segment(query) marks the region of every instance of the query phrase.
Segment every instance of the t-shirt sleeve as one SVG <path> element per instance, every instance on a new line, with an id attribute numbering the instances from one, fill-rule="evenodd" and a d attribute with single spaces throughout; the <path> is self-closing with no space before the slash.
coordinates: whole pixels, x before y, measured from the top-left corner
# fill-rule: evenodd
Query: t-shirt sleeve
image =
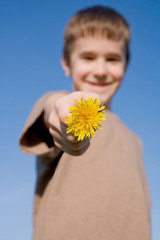
<path id="1" fill-rule="evenodd" d="M 27 154 L 36 155 L 43 155 L 51 153 L 53 153 L 55 148 L 53 139 L 51 135 L 48 130 L 47 126 L 45 124 L 43 119 L 44 109 L 45 104 L 48 98 L 52 95 L 54 95 L 53 101 L 53 105 L 54 105 L 54 101 L 55 99 L 55 103 L 58 98 L 68 93 L 64 91 L 59 91 L 61 92 L 50 92 L 41 97 L 35 104 L 25 124 L 20 137 L 19 140 L 19 146 L 22 151 Z"/>

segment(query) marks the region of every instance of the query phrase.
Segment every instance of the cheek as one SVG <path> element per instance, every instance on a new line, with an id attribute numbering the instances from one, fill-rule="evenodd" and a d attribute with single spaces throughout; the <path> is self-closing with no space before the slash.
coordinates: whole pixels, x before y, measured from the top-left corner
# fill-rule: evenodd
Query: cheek
<path id="1" fill-rule="evenodd" d="M 83 79 L 88 73 L 88 67 L 83 64 L 84 65 L 81 64 L 80 66 L 79 64 L 77 68 L 75 67 L 72 73 L 72 77 L 76 80 L 75 81 L 79 80 L 78 81 Z"/>
<path id="2" fill-rule="evenodd" d="M 78 67 L 79 68 L 74 68 L 72 72 L 71 73 L 72 80 L 74 87 L 75 90 L 81 91 L 82 90 L 81 87 L 82 87 L 83 71 L 82 70 L 84 69 L 82 69 Z"/>
<path id="3" fill-rule="evenodd" d="M 119 80 L 121 80 L 124 76 L 125 70 L 124 72 L 124 67 L 120 66 L 113 66 L 111 69 L 110 73 L 114 79 Z"/>

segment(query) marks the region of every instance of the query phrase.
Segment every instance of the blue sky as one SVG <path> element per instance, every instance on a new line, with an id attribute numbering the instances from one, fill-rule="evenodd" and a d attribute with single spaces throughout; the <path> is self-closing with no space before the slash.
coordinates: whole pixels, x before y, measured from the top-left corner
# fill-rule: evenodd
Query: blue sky
<path id="1" fill-rule="evenodd" d="M 0 142 L 1 159 L 0 166 L 0 240 L 8 240 L 12 239 L 21 240 L 26 240 L 31 239 L 32 231 L 32 214 L 33 198 L 36 175 L 35 168 L 35 157 L 26 155 L 21 152 L 18 147 L 18 140 L 25 121 L 35 101 L 47 91 L 64 89 L 71 90 L 71 79 L 66 79 L 60 65 L 61 52 L 63 41 L 62 37 L 65 26 L 70 17 L 79 9 L 97 4 L 104 4 L 117 10 L 125 16 L 131 25 L 132 36 L 131 49 L 131 60 L 122 86 L 116 95 L 112 107 L 113 112 L 119 115 L 120 119 L 142 139 L 143 143 L 144 162 L 151 193 L 152 209 L 151 213 L 152 221 L 152 239 L 156 240 L 160 239 L 160 230 L 159 226 L 160 220 L 160 131 L 160 96 L 159 92 L 160 86 L 160 63 L 159 59 L 160 49 L 160 32 L 159 28 L 160 24 L 160 2 L 157 0 L 96 0 L 75 0 L 60 1 L 56 0 L 27 0 L 0 0 L 0 7 L 0 100 L 1 118 L 0 131 L 1 135 Z"/>

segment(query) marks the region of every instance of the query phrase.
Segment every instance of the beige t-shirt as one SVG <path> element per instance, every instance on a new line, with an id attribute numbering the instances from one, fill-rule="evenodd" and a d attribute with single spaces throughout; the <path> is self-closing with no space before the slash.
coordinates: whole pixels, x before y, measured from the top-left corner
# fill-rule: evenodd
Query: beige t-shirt
<path id="1" fill-rule="evenodd" d="M 106 111 L 106 121 L 102 121 L 103 130 L 97 131 L 95 137 L 91 139 L 91 143 L 89 148 L 82 156 L 72 156 L 64 152 L 59 153 L 54 146 L 53 140 L 42 120 L 45 102 L 50 94 L 55 94 L 55 100 L 61 96 L 62 92 L 52 92 L 43 96 L 35 105 L 26 123 L 19 142 L 21 150 L 26 153 L 37 155 L 37 181 L 35 194 L 34 215 L 34 228 L 33 239 L 36 240 L 150 240 L 150 197 L 142 157 L 141 143 L 137 136 L 121 123 L 118 117 L 109 111 Z M 50 153 L 50 155 L 45 154 Z"/>

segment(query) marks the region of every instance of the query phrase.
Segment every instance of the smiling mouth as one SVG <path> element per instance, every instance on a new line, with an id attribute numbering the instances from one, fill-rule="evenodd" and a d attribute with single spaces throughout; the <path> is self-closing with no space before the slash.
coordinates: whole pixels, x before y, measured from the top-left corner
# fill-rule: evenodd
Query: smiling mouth
<path id="1" fill-rule="evenodd" d="M 114 82 L 105 83 L 101 83 L 97 82 L 99 83 L 87 82 L 89 84 L 93 86 L 95 86 L 102 87 L 107 86 L 113 83 Z"/>

